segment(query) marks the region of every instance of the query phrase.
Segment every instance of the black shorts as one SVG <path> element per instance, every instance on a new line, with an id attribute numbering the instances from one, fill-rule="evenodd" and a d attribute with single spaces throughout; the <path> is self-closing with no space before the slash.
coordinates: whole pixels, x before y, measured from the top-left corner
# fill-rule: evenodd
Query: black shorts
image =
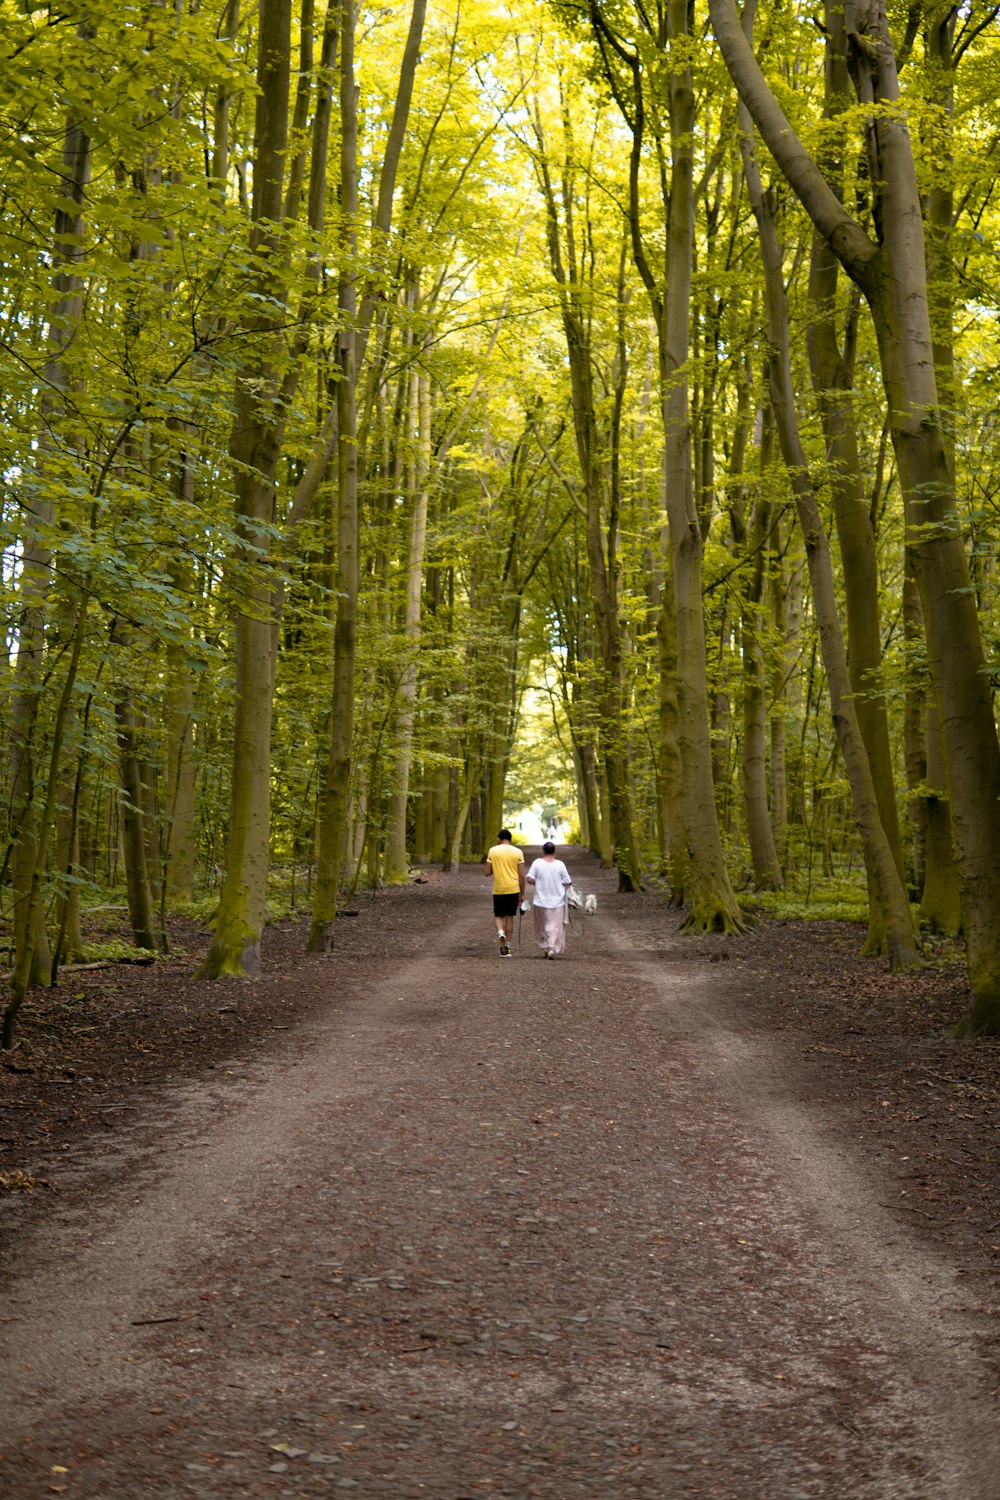
<path id="1" fill-rule="evenodd" d="M 505 894 L 493 894 L 493 903 L 494 917 L 506 917 L 516 915 L 520 901 L 519 893 Z"/>

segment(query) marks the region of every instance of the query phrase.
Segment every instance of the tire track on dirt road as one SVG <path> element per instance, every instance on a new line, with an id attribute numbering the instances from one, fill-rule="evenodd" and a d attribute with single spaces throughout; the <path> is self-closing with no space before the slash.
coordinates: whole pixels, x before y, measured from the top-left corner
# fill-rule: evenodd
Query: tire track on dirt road
<path id="1" fill-rule="evenodd" d="M 705 965 L 693 979 L 686 963 L 681 977 L 669 968 L 670 946 L 655 960 L 634 953 L 635 927 L 608 931 L 614 949 L 653 993 L 645 1013 L 696 1058 L 695 1090 L 702 1109 L 708 1107 L 736 1133 L 753 1171 L 763 1171 L 773 1186 L 770 1232 L 779 1224 L 796 1241 L 825 1299 L 879 1348 L 884 1365 L 883 1396 L 887 1403 L 917 1422 L 933 1487 L 926 1492 L 944 1500 L 995 1500 L 1000 1494 L 1000 1429 L 995 1381 L 976 1351 L 974 1313 L 958 1267 L 933 1252 L 882 1206 L 892 1189 L 879 1185 L 857 1154 L 826 1139 L 823 1113 L 792 1096 L 780 1067 L 732 1016 L 739 1011 L 738 982 Z M 676 936 L 673 949 L 690 940 Z"/>

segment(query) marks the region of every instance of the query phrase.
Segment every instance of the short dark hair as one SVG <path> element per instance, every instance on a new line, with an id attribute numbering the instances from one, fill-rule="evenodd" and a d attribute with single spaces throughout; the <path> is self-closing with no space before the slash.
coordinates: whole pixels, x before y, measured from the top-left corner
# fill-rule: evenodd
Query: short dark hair
<path id="1" fill-rule="evenodd" d="M 550 854 L 555 852 L 555 844 L 550 841 L 546 841 L 543 845 L 543 854 Z"/>
<path id="2" fill-rule="evenodd" d="M 503 828 L 499 831 L 498 838 L 499 841 L 512 841 L 512 836 L 510 830 Z"/>

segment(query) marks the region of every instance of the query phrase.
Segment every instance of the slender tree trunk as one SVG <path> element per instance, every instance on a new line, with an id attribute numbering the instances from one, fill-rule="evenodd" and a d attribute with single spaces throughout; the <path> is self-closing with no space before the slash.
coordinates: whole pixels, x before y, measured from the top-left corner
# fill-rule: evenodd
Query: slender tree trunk
<path id="1" fill-rule="evenodd" d="M 193 899 L 196 873 L 196 771 L 194 753 L 194 693 L 187 654 L 182 647 L 171 644 L 167 652 L 168 695 L 167 700 L 168 774 L 167 803 L 168 811 L 167 884 L 170 897 L 174 902 L 188 903 Z"/>
<path id="2" fill-rule="evenodd" d="M 447 859 L 447 870 L 451 873 L 457 873 L 460 862 L 460 854 L 463 838 L 468 821 L 479 774 L 479 761 L 473 760 L 467 764 L 464 786 L 449 841 Z"/>
<path id="3" fill-rule="evenodd" d="M 876 536 L 863 490 L 852 389 L 854 317 L 850 318 L 845 339 L 849 352 L 841 350 L 836 324 L 839 263 L 822 234 L 813 232 L 809 287 L 812 310 L 807 336 L 811 372 L 824 432 L 838 541 L 842 560 L 850 675 L 860 730 L 871 765 L 880 818 L 901 875 L 904 871 L 886 703 L 881 683 L 881 634 Z M 847 99 L 850 88 L 846 57 L 843 7 L 831 2 L 826 9 L 826 117 L 832 120 Z M 869 880 L 869 928 L 865 952 L 872 955 L 885 951 L 885 921 L 873 880 Z M 826 155 L 827 177 L 842 186 L 843 166 L 838 147 Z"/>
<path id="4" fill-rule="evenodd" d="M 134 710 L 127 690 L 118 696 L 115 707 L 118 741 L 127 900 L 134 940 L 138 947 L 154 950 L 158 947 L 147 854 L 146 831 L 143 809 L 143 788 Z"/>
<path id="5" fill-rule="evenodd" d="M 893 969 L 914 967 L 918 956 L 910 909 L 902 879 L 880 821 L 869 761 L 860 733 L 838 613 L 829 546 L 796 423 L 781 255 L 771 207 L 762 189 L 749 112 L 740 102 L 740 120 L 747 191 L 758 228 L 764 274 L 770 348 L 768 363 L 769 387 L 779 441 L 796 504 L 806 548 L 814 604 L 836 731 L 851 787 L 855 817 L 865 853 L 866 867 L 877 891 L 885 921 L 888 952 Z M 744 14 L 751 25 L 749 8 Z"/>
<path id="6" fill-rule="evenodd" d="M 60 774 L 60 765 L 71 702 L 75 691 L 85 631 L 87 604 L 91 579 L 85 578 L 79 591 L 80 603 L 71 634 L 70 657 L 53 724 L 50 760 L 39 826 L 40 830 L 31 879 L 25 930 L 30 933 L 36 930 L 43 917 L 44 892 L 43 879 L 47 865 L 50 840 L 56 812 Z M 25 942 L 17 953 L 11 985 L 11 994 L 3 1016 L 0 1050 L 9 1050 L 13 1043 L 17 1016 L 31 983 L 35 949 Z"/>
<path id="7" fill-rule="evenodd" d="M 408 877 L 406 854 L 406 830 L 413 734 L 417 688 L 417 660 L 421 623 L 421 599 L 428 516 L 431 428 L 431 392 L 429 376 L 423 370 L 414 372 L 412 379 L 411 439 L 414 450 L 411 471 L 412 514 L 408 549 L 404 622 L 404 650 L 407 654 L 399 690 L 400 706 L 397 723 L 398 745 L 395 772 L 395 789 L 390 799 L 389 817 L 383 873 L 386 883 L 404 883 Z"/>
<path id="8" fill-rule="evenodd" d="M 925 812 L 926 873 L 920 903 L 920 920 L 930 931 L 955 934 L 962 930 L 961 888 L 952 847 L 952 831 L 943 743 L 933 698 L 927 703 L 925 735 L 926 755 L 926 780 L 922 800 Z"/>
<path id="9" fill-rule="evenodd" d="M 744 809 L 756 889 L 774 891 L 785 887 L 768 804 L 767 785 L 767 711 L 766 678 L 763 644 L 765 625 L 764 593 L 766 576 L 765 545 L 771 522 L 770 506 L 760 501 L 754 509 L 752 533 L 755 560 L 753 576 L 743 610 L 742 651 L 744 674 L 743 707 L 743 746 L 742 769 Z"/>
<path id="10" fill-rule="evenodd" d="M 787 877 L 792 859 L 789 835 L 788 735 L 787 726 L 793 707 L 792 699 L 798 679 L 795 668 L 801 634 L 802 602 L 802 569 L 797 562 L 786 570 L 778 543 L 771 548 L 769 559 L 770 585 L 773 603 L 773 628 L 778 644 L 778 655 L 772 676 L 770 699 L 770 795 L 771 819 L 781 866 Z"/>
<path id="11" fill-rule="evenodd" d="M 665 841 L 663 853 L 672 906 L 682 907 L 685 903 L 690 871 L 684 803 L 684 780 L 681 760 L 677 681 L 676 613 L 673 596 L 673 585 L 668 563 L 664 579 L 657 625 L 658 671 L 658 790 Z"/>
<path id="12" fill-rule="evenodd" d="M 61 964 L 81 961 L 83 949 L 82 916 L 78 881 L 81 877 L 80 846 L 79 834 L 74 816 L 73 789 L 67 788 L 71 800 L 59 812 L 56 854 L 57 867 L 69 883 L 56 902 L 55 925 L 59 940 L 53 947 L 53 977 Z"/>
<path id="13" fill-rule="evenodd" d="M 213 150 L 211 168 L 212 178 L 220 197 L 225 197 L 230 165 L 230 119 L 233 90 L 226 84 L 219 87 L 215 95 L 213 118 Z M 239 25 L 239 0 L 227 0 L 219 29 L 220 40 L 232 44 L 237 36 Z"/>
<path id="14" fill-rule="evenodd" d="M 343 262 L 338 295 L 341 323 L 337 346 L 338 378 L 334 403 L 309 464 L 315 473 L 317 454 L 337 449 L 338 505 L 337 613 L 334 635 L 334 668 L 332 734 L 324 786 L 318 810 L 318 864 L 308 951 L 329 951 L 333 947 L 337 896 L 347 835 L 350 780 L 354 759 L 355 664 L 357 647 L 360 539 L 358 502 L 360 457 L 357 409 L 358 383 L 381 286 L 366 287 L 359 309 L 357 278 L 358 228 L 358 112 L 354 60 L 357 14 L 352 0 L 341 0 L 341 98 L 340 213 Z M 404 141 L 425 18 L 425 0 L 414 0 L 380 176 L 372 237 L 372 253 L 381 265 L 390 229 L 398 166 Z"/>
<path id="15" fill-rule="evenodd" d="M 917 897 L 921 898 L 925 883 L 927 844 L 927 816 L 925 794 L 927 782 L 927 750 L 925 736 L 926 701 L 926 672 L 924 666 L 924 630 L 918 590 L 913 573 L 911 556 L 908 550 L 905 555 L 902 608 L 904 637 L 906 648 L 906 669 L 904 685 L 903 735 L 905 764 L 909 797 L 910 836 L 912 855 L 912 884 Z"/>
<path id="16" fill-rule="evenodd" d="M 317 872 L 308 951 L 332 951 L 338 892 L 347 838 L 353 751 L 360 545 L 358 500 L 356 275 L 358 192 L 358 121 L 355 70 L 355 0 L 342 0 L 341 43 L 341 148 L 340 165 L 343 268 L 339 286 L 338 303 L 341 317 L 337 348 L 338 503 L 337 610 L 334 636 L 334 671 L 330 751 L 319 816 Z"/>
<path id="17" fill-rule="evenodd" d="M 51 540 L 56 522 L 55 491 L 47 472 L 47 456 L 54 433 L 66 441 L 64 400 L 73 383 L 65 360 L 83 313 L 83 281 L 74 268 L 84 252 L 82 242 L 85 221 L 82 208 L 90 177 L 91 142 L 81 123 L 71 118 L 65 126 L 62 160 L 61 203 L 55 214 L 52 251 L 54 304 L 50 320 L 49 347 L 40 406 L 40 443 L 34 484 L 25 485 L 26 502 L 22 526 L 17 649 L 9 722 L 12 755 L 10 802 L 15 969 L 20 969 L 23 949 L 30 950 L 29 985 L 48 985 L 52 964 L 42 905 L 32 902 L 32 889 L 41 834 L 38 824 L 37 783 L 39 774 L 38 709 L 42 687 L 45 646 L 46 600 L 52 593 L 54 558 Z M 88 26 L 79 27 L 78 37 L 93 36 Z"/>
<path id="18" fill-rule="evenodd" d="M 173 901 L 183 904 L 193 901 L 196 872 L 196 770 L 194 754 L 195 702 L 190 651 L 184 642 L 171 639 L 166 646 L 166 768 L 167 782 L 165 800 L 167 819 L 165 870 L 167 894 Z M 175 483 L 178 499 L 193 506 L 195 498 L 194 469 L 185 452 L 179 458 Z M 176 560 L 171 566 L 172 585 L 186 596 L 191 590 L 191 569 Z"/>

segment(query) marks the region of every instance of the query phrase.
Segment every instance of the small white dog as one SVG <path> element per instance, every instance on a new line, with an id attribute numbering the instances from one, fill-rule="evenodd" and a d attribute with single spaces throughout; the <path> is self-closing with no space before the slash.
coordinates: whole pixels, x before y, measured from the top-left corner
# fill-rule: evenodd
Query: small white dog
<path id="1" fill-rule="evenodd" d="M 567 904 L 574 909 L 581 910 L 587 915 L 595 915 L 597 907 L 597 896 L 589 893 L 585 898 L 572 883 L 567 889 L 566 894 Z"/>

